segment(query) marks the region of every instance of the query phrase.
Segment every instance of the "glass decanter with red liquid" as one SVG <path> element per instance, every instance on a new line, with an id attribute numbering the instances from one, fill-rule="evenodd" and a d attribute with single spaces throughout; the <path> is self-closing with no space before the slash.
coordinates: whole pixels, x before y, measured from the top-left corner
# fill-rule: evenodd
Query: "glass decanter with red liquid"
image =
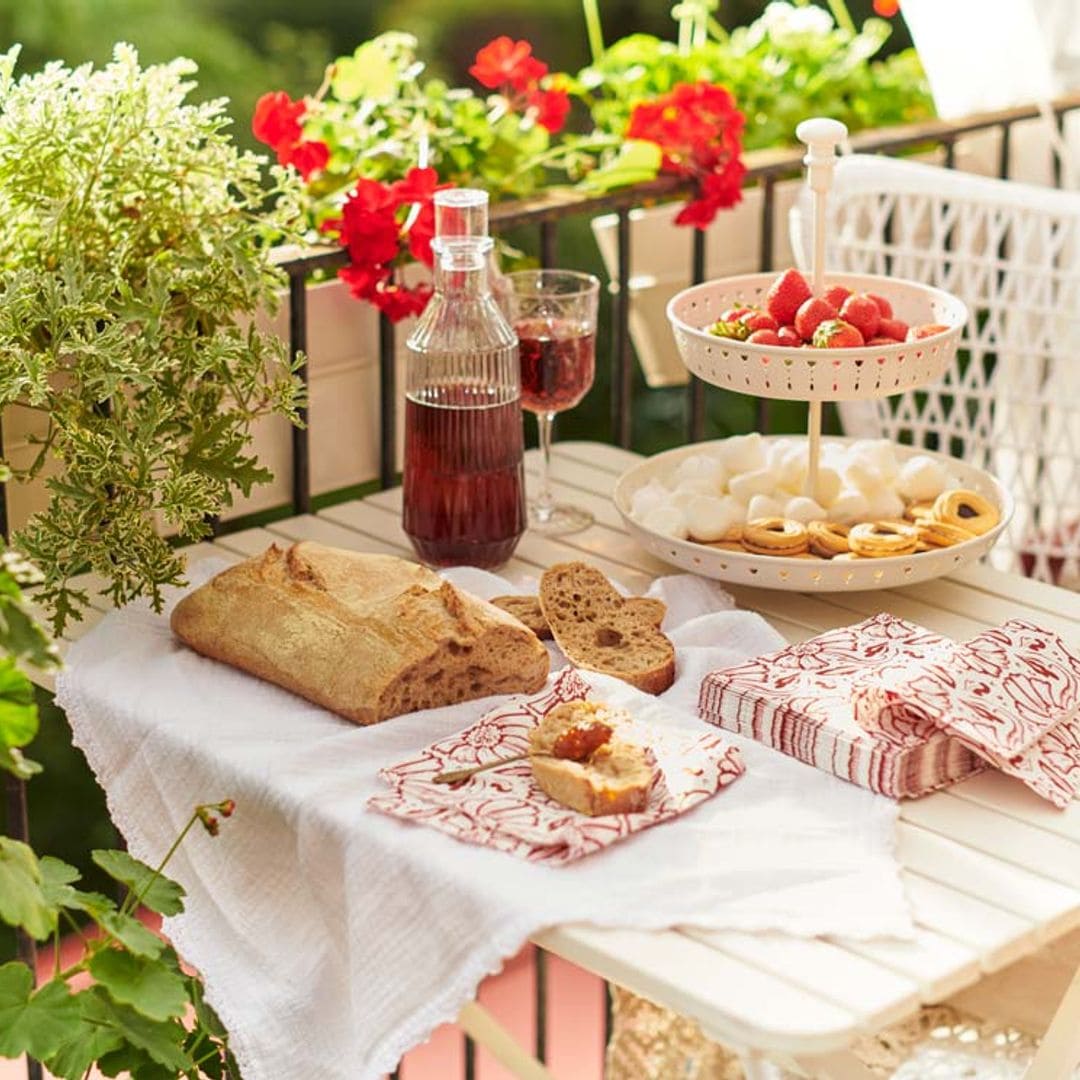
<path id="1" fill-rule="evenodd" d="M 436 193 L 435 292 L 408 341 L 403 526 L 421 560 L 437 566 L 467 564 L 491 569 L 509 560 L 526 526 L 518 339 L 494 301 L 488 282 L 488 265 L 493 242 L 487 235 L 487 194 L 469 189 L 451 189 Z"/>

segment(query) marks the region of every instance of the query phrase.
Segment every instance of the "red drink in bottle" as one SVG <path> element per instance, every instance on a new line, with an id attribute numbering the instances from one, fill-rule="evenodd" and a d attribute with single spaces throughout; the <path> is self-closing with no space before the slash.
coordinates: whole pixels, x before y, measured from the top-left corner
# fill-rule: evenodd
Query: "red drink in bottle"
<path id="1" fill-rule="evenodd" d="M 592 385 L 595 369 L 595 334 L 569 320 L 550 320 L 536 319 L 518 322 L 515 326 L 520 346 L 522 407 L 531 411 L 547 413 L 563 411 L 578 404 Z"/>
<path id="2" fill-rule="evenodd" d="M 436 565 L 464 564 L 492 568 L 507 562 L 526 526 L 521 412 L 518 399 L 497 388 L 458 384 L 428 386 L 406 396 L 405 454 L 410 466 L 405 475 L 403 525 L 423 561 Z"/>

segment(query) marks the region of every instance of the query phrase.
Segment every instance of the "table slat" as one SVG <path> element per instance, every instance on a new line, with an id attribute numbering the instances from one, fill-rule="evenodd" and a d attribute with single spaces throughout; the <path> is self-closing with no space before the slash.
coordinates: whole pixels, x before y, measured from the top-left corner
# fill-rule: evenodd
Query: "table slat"
<path id="1" fill-rule="evenodd" d="M 1018 780 L 994 770 L 988 770 L 949 788 L 949 794 L 960 799 L 965 799 L 998 813 L 1070 840 L 1080 846 L 1080 801 L 1074 800 L 1068 808 L 1061 811 L 1033 792 Z"/>

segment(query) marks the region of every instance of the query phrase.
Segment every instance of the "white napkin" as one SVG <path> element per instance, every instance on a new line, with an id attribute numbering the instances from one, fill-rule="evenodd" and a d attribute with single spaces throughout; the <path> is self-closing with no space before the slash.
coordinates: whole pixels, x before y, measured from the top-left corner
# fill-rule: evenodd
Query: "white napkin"
<path id="1" fill-rule="evenodd" d="M 892 853 L 896 805 L 734 735 L 749 769 L 730 789 L 674 822 L 656 827 L 570 866 L 552 869 L 367 811 L 367 797 L 384 789 L 375 774 L 433 741 L 473 724 L 495 698 L 408 716 L 360 729 L 278 688 L 193 653 L 172 638 L 166 618 L 134 606 L 108 616 L 71 648 L 57 694 L 134 855 L 158 861 L 196 803 L 235 797 L 238 810 L 216 839 L 196 831 L 183 845 L 169 871 L 188 888 L 187 912 L 165 925 L 181 953 L 205 974 L 208 996 L 228 1027 L 246 1080 L 378 1077 L 474 996 L 477 984 L 542 927 L 576 921 L 618 926 L 777 929 L 799 934 L 909 935 L 912 928 Z M 694 578 L 660 580 L 652 591 L 672 604 L 666 624 L 679 649 L 677 681 L 665 699 L 692 711 L 704 671 L 781 645 L 780 639 L 757 615 L 731 611 L 725 593 Z M 507 583 L 471 570 L 447 575 L 485 595 L 514 591 Z M 190 573 L 197 584 L 217 568 L 203 563 Z"/>

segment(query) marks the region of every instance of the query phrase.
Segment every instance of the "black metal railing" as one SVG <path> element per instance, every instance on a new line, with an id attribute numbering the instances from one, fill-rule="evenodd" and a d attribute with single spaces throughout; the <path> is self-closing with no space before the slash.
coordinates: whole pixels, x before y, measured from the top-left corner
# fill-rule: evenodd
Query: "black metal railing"
<path id="1" fill-rule="evenodd" d="M 555 265 L 560 225 L 569 218 L 616 213 L 616 272 L 612 285 L 612 324 L 610 336 L 611 429 L 614 443 L 629 448 L 632 436 L 634 361 L 630 330 L 631 210 L 685 196 L 691 189 L 686 181 L 664 178 L 617 192 L 594 196 L 556 190 L 534 199 L 495 205 L 491 217 L 494 232 L 533 226 L 537 229 L 536 250 L 542 266 Z M 1004 180 L 1010 176 L 1013 125 L 1043 116 L 1045 109 L 1028 106 L 972 116 L 959 121 L 935 121 L 862 133 L 849 140 L 855 152 L 897 154 L 921 149 L 944 148 L 944 166 L 954 168 L 957 144 L 963 137 L 997 129 L 1000 133 L 997 174 Z M 776 233 L 776 184 L 802 172 L 802 150 L 784 149 L 747 154 L 746 186 L 758 185 L 762 192 L 758 266 L 763 272 L 773 269 L 773 246 Z M 289 279 L 289 347 L 294 358 L 307 353 L 307 283 L 316 271 L 333 271 L 347 264 L 347 252 L 337 248 L 314 248 L 279 260 Z M 384 489 L 396 483 L 396 431 L 395 328 L 385 317 L 379 318 L 380 427 L 378 481 Z M 292 429 L 292 509 L 299 514 L 311 510 L 310 425 L 314 419 L 305 407 L 301 414 L 306 426 Z M 6 833 L 18 840 L 28 840 L 25 787 L 20 781 L 6 780 Z M 694 442 L 706 432 L 705 384 L 692 376 L 687 389 L 687 437 Z M 547 978 L 544 954 L 536 949 L 536 1057 L 545 1058 Z M 706 280 L 706 234 L 694 231 L 689 278 L 694 284 Z M 1060 131 L 1066 114 L 1080 108 L 1079 94 L 1051 102 L 1050 107 Z M 0 536 L 8 537 L 8 512 L 5 487 L 0 484 Z M 474 1080 L 475 1048 L 466 1041 L 465 1080 Z M 19 940 L 20 956 L 33 961 L 33 942 L 23 935 Z M 759 402 L 758 427 L 765 432 L 769 423 L 764 402 Z M 41 1077 L 39 1065 L 29 1062 L 30 1080 Z M 1060 187 L 1061 165 L 1055 161 L 1054 181 Z M 306 386 L 308 370 L 305 362 L 298 371 Z M 610 1001 L 605 1016 L 605 1030 L 610 1031 Z M 0 458 L 4 448 L 0 429 Z"/>

